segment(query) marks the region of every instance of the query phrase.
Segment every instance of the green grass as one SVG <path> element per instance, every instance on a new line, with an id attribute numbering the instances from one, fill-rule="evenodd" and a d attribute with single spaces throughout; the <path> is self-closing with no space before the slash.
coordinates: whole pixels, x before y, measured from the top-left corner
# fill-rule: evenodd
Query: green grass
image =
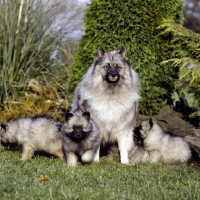
<path id="1" fill-rule="evenodd" d="M 20 159 L 21 155 L 19 151 L 14 151 L 6 150 L 2 147 L 0 147 L 0 188 L 1 200 L 16 199 L 59 199 L 98 199 L 102 200 L 117 199 L 135 199 L 139 200 L 146 199 L 150 200 L 161 199 L 200 199 L 200 194 L 199 190 L 200 186 L 200 171 L 191 166 L 172 166 L 160 164 L 139 163 L 134 166 L 125 166 L 116 161 L 111 161 L 107 159 L 101 159 L 99 163 L 95 163 L 88 165 L 83 165 L 79 164 L 76 168 L 68 168 L 65 161 L 54 158 L 51 158 L 39 155 L 28 161 L 21 161 Z M 48 176 L 48 180 L 40 182 L 38 182 L 36 178 Z"/>

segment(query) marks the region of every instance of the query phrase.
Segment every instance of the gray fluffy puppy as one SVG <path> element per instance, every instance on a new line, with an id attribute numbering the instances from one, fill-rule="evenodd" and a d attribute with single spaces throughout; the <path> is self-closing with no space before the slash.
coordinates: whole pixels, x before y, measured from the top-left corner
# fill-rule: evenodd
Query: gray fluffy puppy
<path id="1" fill-rule="evenodd" d="M 150 119 L 142 122 L 140 128 L 141 137 L 143 138 L 144 149 L 148 151 L 149 153 L 153 151 L 157 150 L 157 152 L 154 156 L 154 160 L 158 161 L 162 161 L 163 163 L 170 164 L 180 164 L 187 163 L 191 157 L 191 150 L 188 144 L 183 138 L 170 134 L 166 132 L 157 124 L 155 120 Z"/>
<path id="2" fill-rule="evenodd" d="M 64 158 L 64 155 L 62 149 L 61 131 L 62 123 L 44 115 L 37 115 L 34 117 L 28 117 L 20 118 L 16 120 L 7 124 L 1 124 L 0 128 L 1 142 L 3 145 L 14 144 L 19 144 L 22 148 L 22 160 L 26 160 L 31 158 L 35 152 L 40 151 L 44 151 L 60 158 Z"/>
<path id="3" fill-rule="evenodd" d="M 75 112 L 70 112 L 65 115 L 66 120 L 62 127 L 61 131 L 62 135 L 63 149 L 66 161 L 68 166 L 76 166 L 78 161 L 78 157 L 84 163 L 90 163 L 94 161 L 98 161 L 98 159 L 96 159 L 97 153 L 98 148 L 99 150 L 100 142 L 100 133 L 98 128 L 95 123 L 90 117 L 90 112 L 85 112 L 77 111 Z"/>

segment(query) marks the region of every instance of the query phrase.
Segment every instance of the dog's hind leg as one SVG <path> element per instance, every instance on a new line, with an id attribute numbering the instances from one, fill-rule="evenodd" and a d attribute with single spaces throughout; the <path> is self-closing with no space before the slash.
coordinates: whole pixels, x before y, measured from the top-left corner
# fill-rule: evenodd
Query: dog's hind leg
<path id="1" fill-rule="evenodd" d="M 26 160 L 32 158 L 34 154 L 34 149 L 31 145 L 27 144 L 23 144 L 22 155 L 21 161 L 22 160 Z"/>
<path id="2" fill-rule="evenodd" d="M 88 150 L 85 152 L 84 153 L 81 157 L 82 162 L 87 163 L 89 163 L 93 161 L 94 156 L 94 152 L 92 150 Z"/>
<path id="3" fill-rule="evenodd" d="M 61 159 L 64 159 L 64 154 L 62 150 L 60 149 L 58 150 L 53 154 L 56 156 Z"/>
<path id="4" fill-rule="evenodd" d="M 162 156 L 162 155 L 160 151 L 158 150 L 152 150 L 149 152 L 150 158 L 150 162 L 155 163 L 159 162 L 160 160 L 161 162 Z"/>

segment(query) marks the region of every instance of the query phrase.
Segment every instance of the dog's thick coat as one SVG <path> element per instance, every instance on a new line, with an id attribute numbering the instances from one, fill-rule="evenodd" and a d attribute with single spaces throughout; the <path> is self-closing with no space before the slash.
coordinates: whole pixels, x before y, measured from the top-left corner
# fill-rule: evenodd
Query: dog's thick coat
<path id="1" fill-rule="evenodd" d="M 141 146 L 135 144 L 129 152 L 129 163 L 133 165 L 137 163 L 137 162 L 144 161 L 142 162 L 149 161 L 149 154 L 147 150 L 143 150 L 145 149 Z"/>
<path id="2" fill-rule="evenodd" d="M 20 118 L 11 122 L 7 124 L 1 124 L 1 139 L 3 144 L 18 144 L 22 146 L 22 160 L 30 159 L 34 154 L 35 152 L 40 151 L 44 151 L 48 153 L 56 156 L 60 158 L 64 158 L 64 155 L 62 150 L 61 129 L 62 123 L 51 118 L 47 116 L 39 115 L 38 115 L 34 117 L 33 118 L 29 117 Z"/>
<path id="3" fill-rule="evenodd" d="M 136 117 L 139 98 L 139 79 L 137 74 L 131 67 L 128 59 L 126 50 L 125 48 L 115 51 L 107 52 L 99 47 L 96 59 L 85 75 L 82 80 L 75 89 L 75 94 L 72 105 L 72 110 L 82 109 L 80 110 L 90 112 L 93 119 L 94 119 L 100 130 L 101 138 L 101 144 L 117 142 L 119 147 L 121 163 L 128 164 L 128 152 L 134 144 L 133 139 L 133 133 Z"/>
<path id="4" fill-rule="evenodd" d="M 180 164 L 187 163 L 191 157 L 191 150 L 188 144 L 183 138 L 170 134 L 166 132 L 157 124 L 155 120 L 149 119 L 151 120 L 146 120 L 141 123 L 140 130 L 141 136 L 143 140 L 144 149 L 148 151 L 149 152 L 156 150 L 160 153 L 155 154 L 154 157 L 157 161 L 162 161 L 163 163 L 170 164 Z"/>
<path id="5" fill-rule="evenodd" d="M 100 144 L 100 133 L 98 128 L 94 121 L 90 118 L 90 114 L 91 113 L 87 112 L 75 111 L 77 112 L 70 112 L 66 114 L 66 120 L 61 129 L 63 145 L 63 149 L 65 156 L 66 161 L 68 166 L 76 166 L 79 156 L 83 163 L 90 163 L 97 160 L 96 159 L 96 158 Z"/>

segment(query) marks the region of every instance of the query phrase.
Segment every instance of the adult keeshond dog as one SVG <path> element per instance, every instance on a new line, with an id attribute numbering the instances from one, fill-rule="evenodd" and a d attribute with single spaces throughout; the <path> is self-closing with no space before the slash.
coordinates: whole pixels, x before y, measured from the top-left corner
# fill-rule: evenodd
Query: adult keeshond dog
<path id="1" fill-rule="evenodd" d="M 157 152 L 154 156 L 154 160 L 158 161 L 162 161 L 163 163 L 170 164 L 180 164 L 187 163 L 191 157 L 191 150 L 187 142 L 182 138 L 172 134 L 166 132 L 157 124 L 155 120 L 150 119 L 149 120 L 145 120 L 141 123 L 140 128 L 141 138 L 142 136 L 143 141 L 144 149 L 148 151 L 149 152 L 157 150 Z"/>
<path id="2" fill-rule="evenodd" d="M 102 144 L 117 142 L 120 153 L 120 157 L 121 163 L 128 164 L 128 152 L 134 144 L 133 137 L 133 130 L 134 130 L 138 104 L 140 98 L 139 91 L 139 79 L 137 74 L 131 67 L 127 56 L 127 52 L 125 48 L 116 51 L 106 52 L 101 46 L 98 50 L 96 59 L 85 75 L 82 80 L 75 89 L 75 94 L 72 105 L 72 110 L 80 109 L 83 111 L 89 111 L 100 129 L 101 139 Z"/>
<path id="3" fill-rule="evenodd" d="M 22 160 L 26 160 L 31 158 L 35 154 L 33 153 L 42 151 L 56 156 L 63 159 L 64 155 L 62 149 L 61 131 L 62 123 L 57 121 L 50 117 L 45 115 L 37 115 L 34 117 L 25 117 L 17 119 L 7 124 L 1 124 L 0 129 L 1 141 L 2 145 L 17 144 L 22 147 Z"/>
<path id="4" fill-rule="evenodd" d="M 97 160 L 96 159 L 96 158 L 100 144 L 100 133 L 98 128 L 94 121 L 90 118 L 90 114 L 91 113 L 87 112 L 75 111 L 77 112 L 70 112 L 65 115 L 66 120 L 61 129 L 62 137 L 63 149 L 66 161 L 68 166 L 76 166 L 79 158 L 84 163 L 90 163 Z"/>

